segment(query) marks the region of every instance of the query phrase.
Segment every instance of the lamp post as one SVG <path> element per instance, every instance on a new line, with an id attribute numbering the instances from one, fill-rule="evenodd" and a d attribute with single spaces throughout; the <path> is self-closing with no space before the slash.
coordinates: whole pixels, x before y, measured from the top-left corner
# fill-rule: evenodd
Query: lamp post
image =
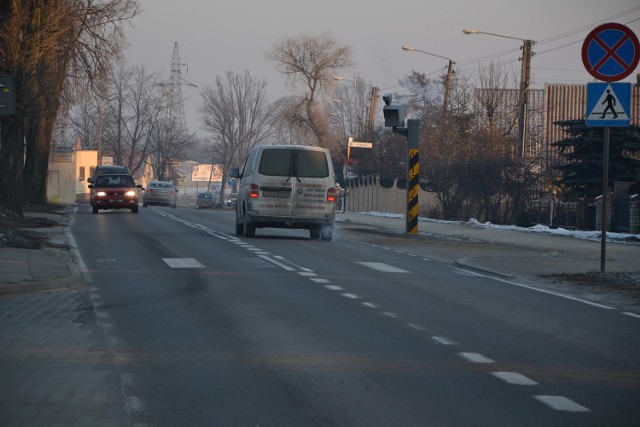
<path id="1" fill-rule="evenodd" d="M 446 78 L 445 83 L 445 87 L 443 105 L 443 117 L 445 117 L 448 109 L 452 80 L 454 72 L 453 69 L 453 65 L 456 63 L 452 59 L 439 55 L 424 51 L 413 47 L 413 46 L 405 44 L 402 47 L 403 50 L 410 52 L 419 52 L 428 55 L 448 60 L 448 65 Z"/>
<path id="2" fill-rule="evenodd" d="M 103 118 L 103 114 L 104 110 L 101 104 L 99 104 L 98 107 L 98 133 L 97 137 L 98 147 L 97 154 L 98 158 L 97 161 L 98 165 L 102 165 L 102 136 Z"/>
<path id="3" fill-rule="evenodd" d="M 534 41 L 530 39 L 526 39 L 487 32 L 479 31 L 475 29 L 465 28 L 462 33 L 469 35 L 474 35 L 481 34 L 521 41 L 523 42 L 522 51 L 522 60 L 520 86 L 518 101 L 518 132 L 516 146 L 516 158 L 519 160 L 521 169 L 524 171 L 525 147 L 528 131 L 528 91 L 530 83 L 531 71 L 531 58 L 533 54 L 532 49 Z M 512 223 L 516 224 L 519 222 L 523 204 L 522 183 L 519 183 L 514 208 Z"/>

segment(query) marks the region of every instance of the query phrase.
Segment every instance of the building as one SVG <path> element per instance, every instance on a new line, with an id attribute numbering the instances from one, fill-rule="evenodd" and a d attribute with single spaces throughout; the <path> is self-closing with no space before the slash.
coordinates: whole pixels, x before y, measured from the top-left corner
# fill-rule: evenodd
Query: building
<path id="1" fill-rule="evenodd" d="M 47 200 L 51 202 L 62 203 L 74 203 L 80 201 L 88 200 L 89 189 L 87 180 L 91 175 L 97 163 L 97 150 L 93 149 L 82 149 L 79 143 L 71 147 L 52 147 L 49 160 L 47 183 Z"/>

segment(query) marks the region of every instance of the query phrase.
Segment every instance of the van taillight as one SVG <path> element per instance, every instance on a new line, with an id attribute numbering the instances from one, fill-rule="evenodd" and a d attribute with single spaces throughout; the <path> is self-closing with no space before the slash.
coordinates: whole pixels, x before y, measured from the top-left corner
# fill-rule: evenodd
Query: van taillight
<path id="1" fill-rule="evenodd" d="M 249 198 L 258 198 L 259 196 L 259 186 L 256 184 L 251 184 L 249 189 L 249 193 L 248 194 Z"/>
<path id="2" fill-rule="evenodd" d="M 335 202 L 337 198 L 337 193 L 335 188 L 329 188 L 327 192 L 327 201 L 331 202 Z"/>

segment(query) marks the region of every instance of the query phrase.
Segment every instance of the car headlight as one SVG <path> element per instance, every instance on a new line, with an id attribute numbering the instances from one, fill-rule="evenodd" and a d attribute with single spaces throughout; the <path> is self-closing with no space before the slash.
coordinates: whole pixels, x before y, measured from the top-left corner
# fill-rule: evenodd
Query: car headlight
<path id="1" fill-rule="evenodd" d="M 130 197 L 136 196 L 136 191 L 130 190 L 125 193 L 125 196 Z"/>
<path id="2" fill-rule="evenodd" d="M 106 196 L 106 192 L 102 191 L 97 191 L 95 195 L 99 197 L 103 197 Z"/>

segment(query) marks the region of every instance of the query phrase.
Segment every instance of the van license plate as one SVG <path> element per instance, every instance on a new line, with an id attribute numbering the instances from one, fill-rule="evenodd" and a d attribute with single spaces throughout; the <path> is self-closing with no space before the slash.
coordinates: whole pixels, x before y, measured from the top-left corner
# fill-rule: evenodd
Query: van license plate
<path id="1" fill-rule="evenodd" d="M 263 192 L 263 196 L 265 197 L 278 198 L 288 198 L 291 193 L 290 191 L 286 191 L 268 190 L 264 190 Z"/>

